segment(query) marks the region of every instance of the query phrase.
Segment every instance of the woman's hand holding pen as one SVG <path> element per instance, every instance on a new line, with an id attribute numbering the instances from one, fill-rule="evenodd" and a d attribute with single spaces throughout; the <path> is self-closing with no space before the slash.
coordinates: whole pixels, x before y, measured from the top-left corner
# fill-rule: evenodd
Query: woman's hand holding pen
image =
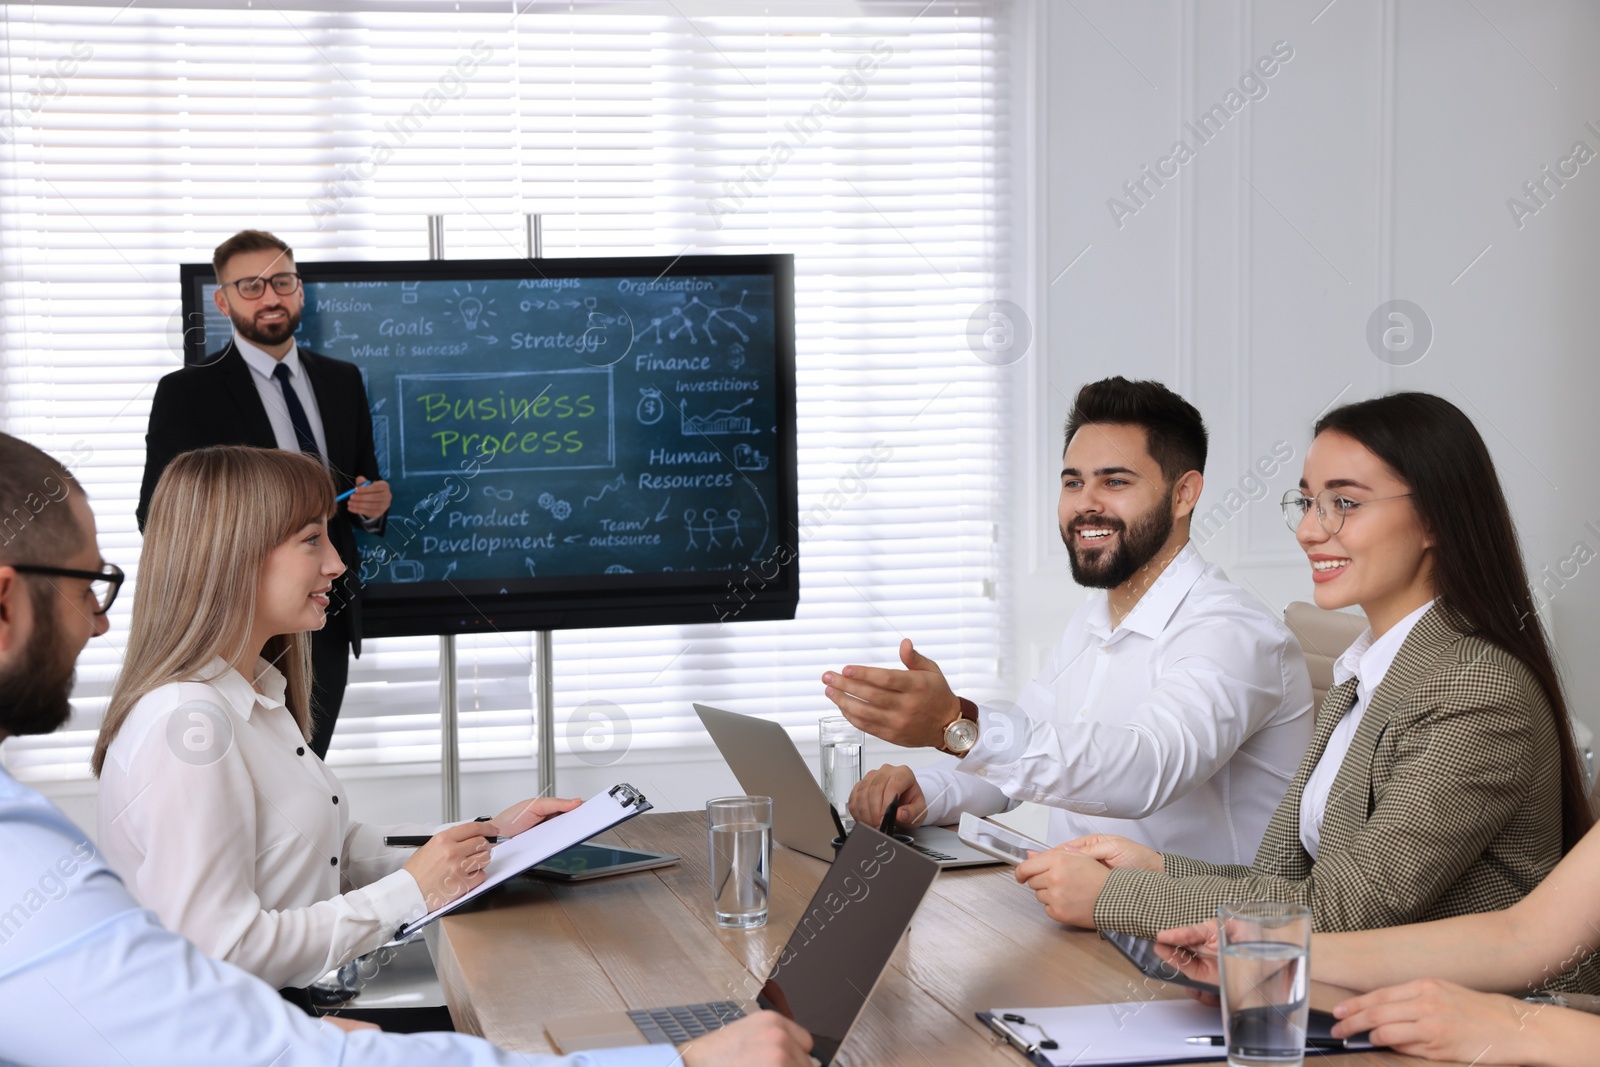
<path id="1" fill-rule="evenodd" d="M 494 818 L 493 824 L 500 827 L 500 837 L 514 837 L 548 818 L 574 809 L 582 803 L 580 799 L 537 798 L 522 801 L 509 807 Z"/>
<path id="2" fill-rule="evenodd" d="M 447 828 L 437 833 L 411 857 L 404 867 L 415 879 L 424 898 L 425 907 L 430 911 L 441 907 L 482 883 L 489 860 L 491 847 L 488 837 L 499 836 L 500 831 L 494 822 L 469 822 Z"/>

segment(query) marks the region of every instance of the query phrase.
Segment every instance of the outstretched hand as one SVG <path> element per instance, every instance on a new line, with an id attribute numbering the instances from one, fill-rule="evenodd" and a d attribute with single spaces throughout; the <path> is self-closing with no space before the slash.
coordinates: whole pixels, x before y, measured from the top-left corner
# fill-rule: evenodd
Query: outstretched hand
<path id="1" fill-rule="evenodd" d="M 874 736 L 905 747 L 941 747 L 944 727 L 960 716 L 961 705 L 936 663 L 916 651 L 910 639 L 902 640 L 899 652 L 905 671 L 850 665 L 837 672 L 824 673 L 825 695 L 853 725 Z"/>

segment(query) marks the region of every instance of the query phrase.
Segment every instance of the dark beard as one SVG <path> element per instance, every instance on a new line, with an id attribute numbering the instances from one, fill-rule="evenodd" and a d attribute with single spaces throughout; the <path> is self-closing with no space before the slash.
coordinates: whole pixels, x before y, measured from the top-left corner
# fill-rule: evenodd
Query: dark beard
<path id="1" fill-rule="evenodd" d="M 265 328 L 257 326 L 253 316 L 230 312 L 229 317 L 235 328 L 244 339 L 258 346 L 273 346 L 289 340 L 294 334 L 301 322 L 300 312 L 286 310 L 287 316 L 282 324 L 275 328 Z"/>
<path id="2" fill-rule="evenodd" d="M 1160 551 L 1172 532 L 1174 519 L 1170 496 L 1164 495 L 1162 501 L 1130 526 L 1110 516 L 1074 519 L 1061 533 L 1068 551 L 1072 576 L 1079 585 L 1089 588 L 1112 589 L 1125 583 Z M 1072 535 L 1084 526 L 1111 528 L 1117 531 L 1116 548 L 1075 549 Z"/>
<path id="3" fill-rule="evenodd" d="M 15 663 L 0 672 L 0 733 L 11 735 L 35 735 L 53 733 L 69 720 L 71 709 L 69 698 L 74 682 L 76 655 L 62 657 L 63 646 L 57 617 L 54 590 L 33 588 L 30 592 L 34 617 L 33 633 Z"/>

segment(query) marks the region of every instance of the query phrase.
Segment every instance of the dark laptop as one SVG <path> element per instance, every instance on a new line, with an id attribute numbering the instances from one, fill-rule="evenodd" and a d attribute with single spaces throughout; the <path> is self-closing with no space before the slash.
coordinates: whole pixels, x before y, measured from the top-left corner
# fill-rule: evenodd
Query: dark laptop
<path id="1" fill-rule="evenodd" d="M 657 1043 L 682 1044 L 741 1017 L 756 1006 L 780 1012 L 813 1035 L 812 1057 L 827 1066 L 848 1036 L 939 869 L 937 863 L 869 827 L 857 825 L 828 870 L 756 998 L 755 1003 L 727 1001 L 571 1017 L 549 1021 L 545 1028 L 553 1044 L 564 1054 L 594 1048 Z"/>

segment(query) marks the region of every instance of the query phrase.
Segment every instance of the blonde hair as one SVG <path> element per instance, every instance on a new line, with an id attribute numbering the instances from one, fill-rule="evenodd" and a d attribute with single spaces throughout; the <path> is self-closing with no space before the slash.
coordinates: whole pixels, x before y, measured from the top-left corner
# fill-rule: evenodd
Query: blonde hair
<path id="1" fill-rule="evenodd" d="M 319 462 L 301 453 L 239 446 L 215 446 L 179 455 L 164 471 L 150 503 L 126 653 L 92 756 L 93 773 L 100 775 L 108 749 L 134 705 L 147 694 L 169 683 L 212 679 L 198 677 L 214 657 L 233 663 L 253 650 L 246 648 L 256 610 L 258 582 L 268 554 L 308 524 L 323 521 L 335 511 L 334 486 Z M 304 735 L 309 737 L 311 675 L 308 632 L 271 637 L 260 654 L 287 678 L 286 704 Z"/>

